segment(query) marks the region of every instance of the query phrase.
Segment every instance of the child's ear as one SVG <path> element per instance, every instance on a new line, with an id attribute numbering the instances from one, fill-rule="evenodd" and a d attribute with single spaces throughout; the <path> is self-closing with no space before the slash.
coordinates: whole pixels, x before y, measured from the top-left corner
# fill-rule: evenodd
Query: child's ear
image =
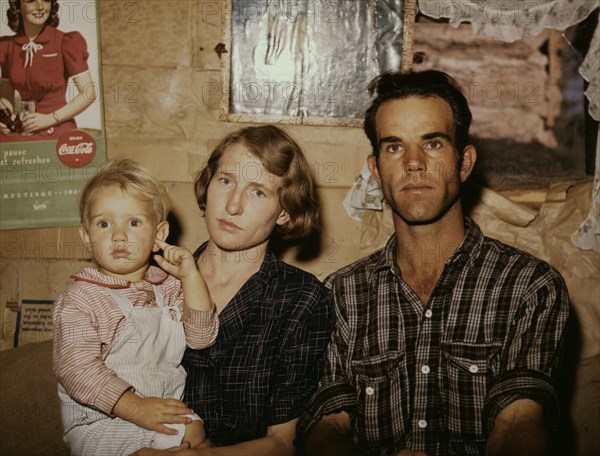
<path id="1" fill-rule="evenodd" d="M 168 221 L 164 221 L 159 223 L 157 227 L 156 234 L 156 238 L 164 242 L 167 238 L 169 233 L 169 225 Z M 152 252 L 156 252 L 160 250 L 155 244 Z"/>
<path id="2" fill-rule="evenodd" d="M 79 229 L 79 234 L 88 251 L 91 252 L 92 250 L 89 234 L 83 224 L 80 224 Z"/>

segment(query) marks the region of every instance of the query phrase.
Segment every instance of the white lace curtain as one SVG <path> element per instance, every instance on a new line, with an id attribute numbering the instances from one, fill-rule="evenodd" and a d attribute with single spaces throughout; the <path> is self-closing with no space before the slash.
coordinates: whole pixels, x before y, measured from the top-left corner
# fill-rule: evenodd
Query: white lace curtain
<path id="1" fill-rule="evenodd" d="M 468 22 L 472 24 L 474 34 L 493 37 L 505 42 L 512 42 L 530 36 L 534 36 L 546 29 L 563 30 L 582 21 L 600 5 L 599 0 L 418 0 L 419 10 L 423 15 L 433 18 L 447 18 L 452 26 L 458 27 L 461 22 Z M 583 77 L 590 83 L 586 94 L 590 102 L 590 114 L 595 120 L 600 121 L 600 74 L 599 70 L 600 48 L 598 25 L 590 49 L 580 70 Z"/>
<path id="2" fill-rule="evenodd" d="M 534 36 L 546 29 L 563 30 L 582 21 L 600 5 L 599 0 L 418 0 L 419 11 L 424 15 L 436 19 L 445 18 L 449 19 L 450 24 L 456 27 L 463 22 L 471 23 L 475 34 L 493 37 L 505 42 L 510 42 L 530 36 Z M 589 216 L 572 238 L 574 244 L 581 248 L 600 251 L 600 136 L 599 134 L 596 152 L 596 166 L 591 208 Z M 593 119 L 600 122 L 600 24 L 597 24 L 591 44 L 584 61 L 579 69 L 580 74 L 589 83 L 585 94 L 589 101 L 589 113 Z"/>

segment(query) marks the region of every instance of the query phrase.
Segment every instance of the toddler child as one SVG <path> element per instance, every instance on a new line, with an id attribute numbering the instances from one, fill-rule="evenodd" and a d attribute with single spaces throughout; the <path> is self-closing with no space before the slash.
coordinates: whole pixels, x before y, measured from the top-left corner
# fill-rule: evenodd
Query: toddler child
<path id="1" fill-rule="evenodd" d="M 79 234 L 96 263 L 96 268 L 89 267 L 72 276 L 74 281 L 53 305 L 54 332 L 53 367 L 58 380 L 65 440 L 74 455 L 116 455 L 129 454 L 143 447 L 164 449 L 179 446 L 183 440 L 194 447 L 205 439 L 202 421 L 182 401 L 186 372 L 180 364 L 186 345 L 199 350 L 214 343 L 218 330 L 218 317 L 192 255 L 187 249 L 167 244 L 169 199 L 164 185 L 133 161 L 123 159 L 107 162 L 82 190 L 79 206 L 81 221 Z M 153 255 L 160 268 L 150 265 L 151 254 L 162 249 L 163 255 Z"/>

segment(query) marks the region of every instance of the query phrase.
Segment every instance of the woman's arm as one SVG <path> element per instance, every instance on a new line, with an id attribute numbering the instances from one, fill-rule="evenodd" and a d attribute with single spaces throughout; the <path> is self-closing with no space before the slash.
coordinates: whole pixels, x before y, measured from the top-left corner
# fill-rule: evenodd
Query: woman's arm
<path id="1" fill-rule="evenodd" d="M 75 117 L 89 107 L 95 100 L 97 96 L 95 87 L 90 72 L 87 71 L 73 78 L 78 91 L 78 95 L 65 105 L 52 113 L 45 114 L 34 112 L 23 119 L 23 124 L 24 132 L 29 133 L 50 128 Z"/>
<path id="2" fill-rule="evenodd" d="M 293 442 L 294 442 L 297 419 L 294 419 L 285 423 L 271 426 L 267 429 L 267 435 L 262 438 L 241 443 L 236 445 L 224 447 L 205 447 L 186 449 L 174 450 L 166 450 L 142 449 L 134 453 L 133 456 L 171 455 L 176 456 L 245 456 L 249 455 L 274 456 L 292 456 L 296 454 Z"/>

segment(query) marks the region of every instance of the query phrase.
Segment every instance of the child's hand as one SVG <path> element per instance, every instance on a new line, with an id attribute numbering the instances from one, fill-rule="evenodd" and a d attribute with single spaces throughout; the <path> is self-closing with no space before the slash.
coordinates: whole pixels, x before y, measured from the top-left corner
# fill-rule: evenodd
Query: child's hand
<path id="1" fill-rule="evenodd" d="M 189 408 L 182 402 L 175 399 L 165 399 L 154 397 L 143 398 L 128 390 L 118 401 L 113 411 L 116 416 L 133 423 L 140 427 L 161 433 L 171 435 L 177 435 L 177 430 L 164 426 L 164 423 L 173 424 L 189 424 L 192 420 L 185 415 L 193 413 L 193 410 Z"/>
<path id="2" fill-rule="evenodd" d="M 206 285 L 198 269 L 194 258 L 190 251 L 182 247 L 174 246 L 168 244 L 156 238 L 154 245 L 163 250 L 163 255 L 154 255 L 155 260 L 162 269 L 179 279 L 182 284 L 185 305 L 190 308 L 202 311 L 211 311 L 212 305 Z"/>
<path id="3" fill-rule="evenodd" d="M 163 250 L 163 255 L 154 255 L 154 258 L 160 267 L 170 274 L 181 280 L 183 280 L 189 277 L 199 275 L 195 260 L 190 251 L 182 247 L 170 245 L 163 241 L 156 239 L 155 244 L 157 247 Z"/>

